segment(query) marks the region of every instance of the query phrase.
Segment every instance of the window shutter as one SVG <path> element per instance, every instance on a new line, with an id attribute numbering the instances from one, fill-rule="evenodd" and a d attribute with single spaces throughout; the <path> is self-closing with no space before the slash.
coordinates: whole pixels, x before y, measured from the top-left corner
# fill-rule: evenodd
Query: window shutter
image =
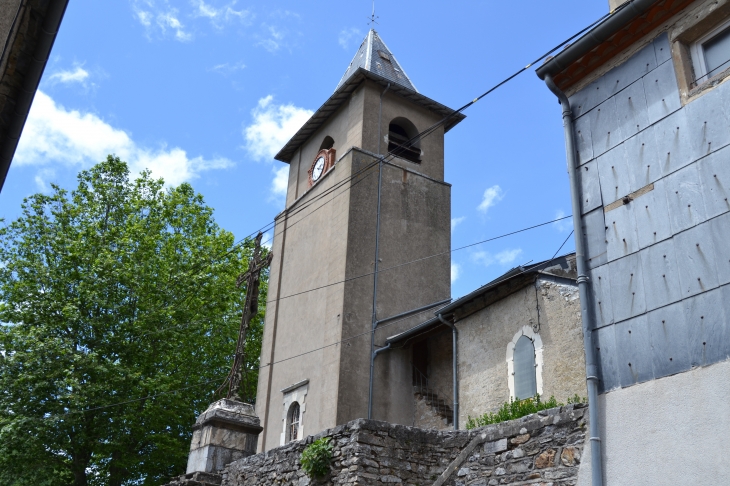
<path id="1" fill-rule="evenodd" d="M 525 336 L 521 336 L 516 343 L 514 350 L 514 371 L 515 397 L 521 399 L 532 398 L 537 392 L 535 350 L 532 340 Z"/>

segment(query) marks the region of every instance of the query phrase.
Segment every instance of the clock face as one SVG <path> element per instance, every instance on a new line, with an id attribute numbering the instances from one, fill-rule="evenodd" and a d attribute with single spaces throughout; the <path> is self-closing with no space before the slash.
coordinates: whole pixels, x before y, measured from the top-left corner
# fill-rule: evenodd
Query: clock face
<path id="1" fill-rule="evenodd" d="M 312 171 L 312 181 L 317 181 L 321 176 L 324 170 L 325 160 L 324 156 L 320 156 L 315 162 Z"/>

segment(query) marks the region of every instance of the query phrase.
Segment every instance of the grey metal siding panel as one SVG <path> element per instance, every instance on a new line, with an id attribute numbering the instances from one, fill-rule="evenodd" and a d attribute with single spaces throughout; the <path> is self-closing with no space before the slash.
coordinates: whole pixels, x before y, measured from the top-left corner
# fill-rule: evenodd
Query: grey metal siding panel
<path id="1" fill-rule="evenodd" d="M 623 145 L 625 146 L 631 192 L 635 191 L 649 184 L 658 180 L 662 177 L 661 161 L 658 153 L 654 131 L 654 126 L 651 126 L 625 141 Z"/>
<path id="2" fill-rule="evenodd" d="M 605 214 L 606 227 L 607 253 L 607 259 L 610 262 L 635 252 L 639 250 L 637 227 L 634 213 L 634 209 L 636 205 L 632 204 L 624 205 L 614 209 Z"/>
<path id="3" fill-rule="evenodd" d="M 610 285 L 614 319 L 618 322 L 642 314 L 646 311 L 646 307 L 641 262 L 638 254 L 633 254 L 617 260 L 608 264 L 611 281 L 611 287 Z"/>
<path id="4" fill-rule="evenodd" d="M 653 43 L 657 64 L 661 64 L 671 59 L 671 48 L 669 42 L 667 33 L 663 33 L 654 40 Z"/>
<path id="5" fill-rule="evenodd" d="M 706 223 L 674 236 L 682 294 L 684 298 L 710 290 L 718 286 L 717 268 L 715 262 L 715 253 L 711 232 L 711 225 Z"/>
<path id="6" fill-rule="evenodd" d="M 601 327 L 613 324 L 613 311 L 610 287 L 609 265 L 603 265 L 591 270 L 590 274 L 593 304 L 596 320 L 596 326 Z"/>
<path id="7" fill-rule="evenodd" d="M 599 377 L 599 392 L 605 392 L 620 386 L 617 365 L 617 354 L 615 338 L 615 326 L 611 325 L 594 331 L 595 340 L 594 340 L 598 357 Z"/>
<path id="8" fill-rule="evenodd" d="M 690 121 L 689 127 L 693 156 L 693 160 L 706 155 L 730 143 L 730 125 L 726 114 L 721 91 L 717 90 L 712 90 L 686 105 L 687 116 Z"/>
<path id="9" fill-rule="evenodd" d="M 622 141 L 619 126 L 619 121 L 616 114 L 616 109 L 615 98 L 611 97 L 588 114 L 590 121 L 590 125 L 593 148 L 593 155 L 598 156 L 611 149 Z"/>
<path id="10" fill-rule="evenodd" d="M 619 380 L 622 387 L 650 380 L 654 378 L 652 361 L 651 346 L 646 314 L 644 314 L 615 325 L 615 337 L 618 355 L 617 363 L 618 363 Z"/>
<path id="11" fill-rule="evenodd" d="M 728 212 L 730 208 L 730 147 L 726 147 L 713 153 L 699 161 L 697 165 L 701 187 L 705 208 L 706 216 L 709 218 Z"/>
<path id="12" fill-rule="evenodd" d="M 601 207 L 588 213 L 583 218 L 583 227 L 586 244 L 586 251 L 588 259 L 588 267 L 593 268 L 607 263 L 607 247 L 604 214 L 603 208 Z"/>
<path id="13" fill-rule="evenodd" d="M 677 234 L 706 220 L 705 207 L 696 165 L 692 164 L 670 175 L 665 179 L 666 183 L 665 190 L 669 211 L 672 233 Z"/>
<path id="14" fill-rule="evenodd" d="M 681 110 L 655 124 L 655 136 L 658 154 L 662 172 L 665 176 L 689 164 L 692 160 L 692 148 L 690 143 L 686 112 Z"/>
<path id="15" fill-rule="evenodd" d="M 724 304 L 730 293 L 730 289 L 727 286 L 700 294 L 684 301 L 685 317 L 690 332 L 689 343 L 690 358 L 692 366 L 703 366 L 727 359 L 728 355 L 730 339 L 724 308 Z"/>
<path id="16" fill-rule="evenodd" d="M 715 253 L 715 260 L 718 276 L 718 283 L 722 285 L 730 283 L 730 213 L 727 213 L 710 221 L 710 233 L 712 236 Z M 730 305 L 730 301 L 726 301 L 727 305 Z"/>
<path id="17" fill-rule="evenodd" d="M 652 246 L 641 252 L 641 259 L 647 307 L 648 311 L 676 302 L 682 298 L 679 275 L 677 267 L 676 256 L 674 245 L 674 240 L 670 239 Z"/>
<path id="18" fill-rule="evenodd" d="M 645 129 L 649 126 L 649 121 L 643 83 L 642 79 L 640 79 L 616 95 L 616 109 L 619 120 L 621 133 L 624 138 L 628 138 Z"/>
<path id="19" fill-rule="evenodd" d="M 617 200 L 630 193 L 630 182 L 625 149 L 624 144 L 620 144 L 597 158 L 598 170 L 602 196 L 606 205 Z"/>
<path id="20" fill-rule="evenodd" d="M 665 191 L 665 184 L 664 180 L 659 180 L 654 183 L 654 189 L 634 200 L 631 204 L 634 205 L 634 214 L 637 226 L 637 235 L 640 248 L 645 248 L 651 245 L 659 242 L 671 237 L 672 233 L 669 220 L 669 215 Z"/>
<path id="21" fill-rule="evenodd" d="M 645 90 L 649 119 L 650 123 L 654 123 L 681 108 L 678 87 L 673 62 L 665 62 L 643 78 Z"/>
<path id="22" fill-rule="evenodd" d="M 581 188 L 582 196 L 581 200 L 582 214 L 589 212 L 594 209 L 603 205 L 602 201 L 598 170 L 598 165 L 595 160 L 585 164 L 577 171 L 581 180 Z"/>
<path id="23" fill-rule="evenodd" d="M 579 163 L 581 164 L 593 159 L 592 136 L 590 126 L 590 121 L 589 117 L 583 117 L 576 120 L 574 127 Z"/>
<path id="24" fill-rule="evenodd" d="M 651 349 L 654 373 L 655 378 L 676 374 L 691 369 L 688 346 L 689 340 L 689 330 L 687 326 L 682 303 L 678 302 L 671 305 L 661 308 L 647 314 L 648 325 L 651 342 Z"/>

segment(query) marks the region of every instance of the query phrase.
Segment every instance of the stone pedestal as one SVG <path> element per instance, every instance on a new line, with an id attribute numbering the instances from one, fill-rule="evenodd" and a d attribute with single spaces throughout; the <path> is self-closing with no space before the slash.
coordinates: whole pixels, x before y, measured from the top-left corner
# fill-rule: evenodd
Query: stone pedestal
<path id="1" fill-rule="evenodd" d="M 239 459 L 255 454 L 258 440 L 258 435 L 263 429 L 252 405 L 226 399 L 222 399 L 210 405 L 208 409 L 199 416 L 193 428 L 193 437 L 188 461 L 186 474 L 190 474 L 195 472 L 218 473 L 228 464 Z"/>

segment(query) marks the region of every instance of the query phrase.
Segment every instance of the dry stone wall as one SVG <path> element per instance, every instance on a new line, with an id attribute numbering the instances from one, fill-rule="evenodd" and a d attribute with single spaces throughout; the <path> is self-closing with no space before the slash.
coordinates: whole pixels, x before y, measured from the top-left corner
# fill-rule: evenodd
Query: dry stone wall
<path id="1" fill-rule="evenodd" d="M 466 431 L 435 431 L 360 419 L 293 443 L 231 463 L 223 470 L 221 486 L 287 485 L 306 486 L 320 484 L 382 485 L 386 483 L 419 486 L 484 486 L 532 484 L 546 486 L 576 485 L 585 436 L 587 409 L 580 405 L 570 405 L 527 416 L 517 420 Z M 319 437 L 330 437 L 334 444 L 331 473 L 323 479 L 310 481 L 301 468 L 299 457 L 305 447 Z M 193 478 L 180 477 L 180 482 L 170 484 L 202 484 L 192 482 Z"/>

